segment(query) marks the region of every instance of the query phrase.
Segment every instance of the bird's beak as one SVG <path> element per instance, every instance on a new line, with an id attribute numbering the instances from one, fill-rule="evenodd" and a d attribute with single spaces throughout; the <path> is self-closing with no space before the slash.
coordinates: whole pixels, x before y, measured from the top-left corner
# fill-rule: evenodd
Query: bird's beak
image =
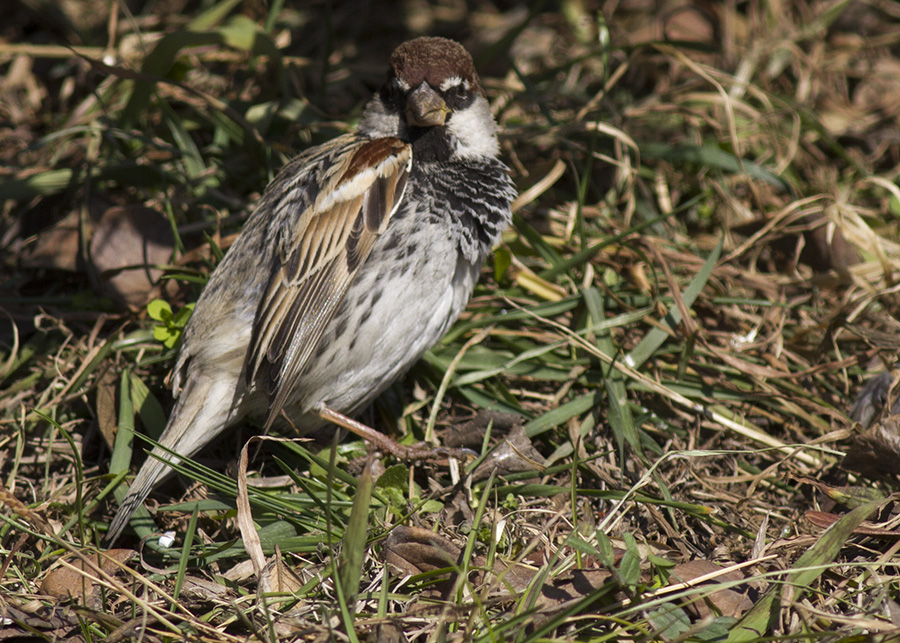
<path id="1" fill-rule="evenodd" d="M 424 80 L 419 86 L 409 94 L 406 107 L 406 115 L 408 124 L 413 126 L 428 127 L 443 125 L 450 110 L 444 101 Z"/>

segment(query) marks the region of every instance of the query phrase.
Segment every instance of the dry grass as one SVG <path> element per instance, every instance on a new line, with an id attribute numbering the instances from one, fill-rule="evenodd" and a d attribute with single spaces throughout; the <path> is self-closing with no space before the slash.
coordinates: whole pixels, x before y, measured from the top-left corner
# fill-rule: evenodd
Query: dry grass
<path id="1" fill-rule="evenodd" d="M 894 2 L 562 2 L 557 6 L 407 2 L 399 19 L 393 3 L 203 4 L 174 0 L 132 9 L 74 1 L 62 4 L 6 3 L 0 35 L 0 190 L 3 260 L 0 277 L 0 500 L 0 639 L 25 633 L 42 640 L 401 640 L 594 640 L 829 639 L 891 634 L 900 624 L 897 434 L 886 424 L 862 442 L 848 411 L 867 374 L 892 365 L 900 353 L 900 136 L 900 12 Z M 160 547 L 157 535 L 97 558 L 116 490 L 132 462 L 122 434 L 133 426 L 158 436 L 171 400 L 164 383 L 181 320 L 162 328 L 147 312 L 148 298 L 164 297 L 176 312 L 193 300 L 264 184 L 291 153 L 351 127 L 397 42 L 422 33 L 456 37 L 472 49 L 503 130 L 502 148 L 522 193 L 516 218 L 463 319 L 367 417 L 385 432 L 470 446 L 480 457 L 468 466 L 407 466 L 383 459 L 365 467 L 365 445 L 265 442 L 251 465 L 250 500 L 269 568 L 255 574 L 237 528 L 232 463 L 254 427 L 238 431 L 151 496 L 157 525 L 176 532 L 174 546 Z M 155 290 L 116 261 L 147 238 L 169 281 Z M 478 408 L 514 414 L 475 417 Z"/>

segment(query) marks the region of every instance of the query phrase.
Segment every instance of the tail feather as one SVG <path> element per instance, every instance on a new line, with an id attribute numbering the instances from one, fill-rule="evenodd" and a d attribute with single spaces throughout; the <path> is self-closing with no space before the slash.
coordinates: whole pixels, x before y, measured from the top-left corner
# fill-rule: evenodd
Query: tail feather
<path id="1" fill-rule="evenodd" d="M 208 444 L 231 424 L 237 417 L 234 405 L 235 378 L 193 378 L 181 393 L 178 403 L 160 440 L 140 469 L 124 499 L 121 503 L 107 533 L 106 540 L 110 545 L 120 536 L 132 515 L 156 485 L 172 473 L 171 465 L 191 456 Z M 172 455 L 165 450 L 177 453 L 180 457 Z"/>

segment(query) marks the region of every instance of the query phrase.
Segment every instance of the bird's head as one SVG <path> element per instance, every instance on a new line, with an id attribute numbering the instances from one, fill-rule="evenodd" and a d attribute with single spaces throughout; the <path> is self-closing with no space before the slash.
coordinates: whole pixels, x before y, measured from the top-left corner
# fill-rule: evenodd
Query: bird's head
<path id="1" fill-rule="evenodd" d="M 392 54 L 388 80 L 367 108 L 361 128 L 375 129 L 378 135 L 398 136 L 413 143 L 414 157 L 421 161 L 440 160 L 450 157 L 496 156 L 499 150 L 496 135 L 496 126 L 470 54 L 457 42 L 439 37 L 421 37 L 402 43 Z"/>

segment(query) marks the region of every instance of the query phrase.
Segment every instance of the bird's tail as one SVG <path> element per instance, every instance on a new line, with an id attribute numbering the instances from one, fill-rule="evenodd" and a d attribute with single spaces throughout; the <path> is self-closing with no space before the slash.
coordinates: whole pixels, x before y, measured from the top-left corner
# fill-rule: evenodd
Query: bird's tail
<path id="1" fill-rule="evenodd" d="M 208 444 L 233 422 L 236 415 L 233 396 L 236 382 L 207 377 L 194 379 L 182 390 L 175 408 L 157 446 L 143 464 L 120 505 L 106 536 L 107 543 L 111 544 L 118 538 L 134 512 L 144 501 L 152 489 L 172 472 L 170 464 L 177 464 L 183 458 L 189 457 Z M 177 453 L 180 457 L 172 455 L 169 451 Z"/>

